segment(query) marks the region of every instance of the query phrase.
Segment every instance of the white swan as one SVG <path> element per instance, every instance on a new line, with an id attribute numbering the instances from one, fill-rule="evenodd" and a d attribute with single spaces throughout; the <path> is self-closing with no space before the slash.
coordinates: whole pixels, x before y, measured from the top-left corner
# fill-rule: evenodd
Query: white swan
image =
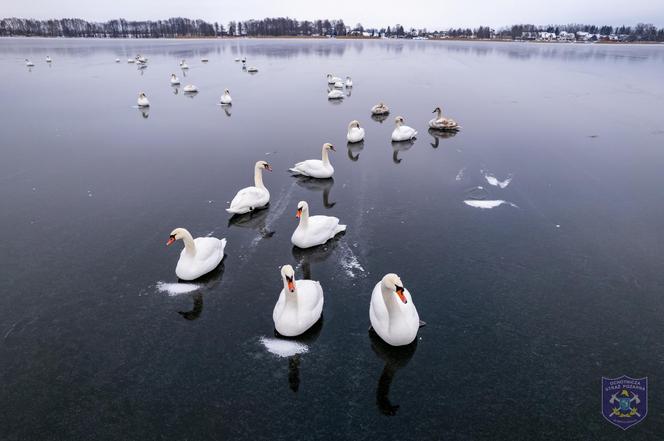
<path id="1" fill-rule="evenodd" d="M 415 138 L 417 134 L 416 130 L 408 126 L 403 125 L 404 121 L 403 117 L 399 116 L 395 118 L 395 124 L 396 126 L 391 136 L 392 141 L 406 141 Z"/>
<path id="2" fill-rule="evenodd" d="M 251 73 L 255 73 L 259 71 L 258 70 L 256 67 L 252 66 L 247 69 L 247 72 Z"/>
<path id="3" fill-rule="evenodd" d="M 350 76 L 346 76 L 345 86 L 348 88 L 353 87 L 353 82 Z"/>
<path id="4" fill-rule="evenodd" d="M 201 62 L 206 63 L 210 60 L 207 58 L 203 58 L 202 57 Z"/>
<path id="5" fill-rule="evenodd" d="M 372 107 L 371 112 L 374 115 L 385 115 L 389 114 L 389 107 L 382 102 L 380 102 L 380 103 Z"/>
<path id="6" fill-rule="evenodd" d="M 438 107 L 431 113 L 437 113 L 437 116 L 429 121 L 429 127 L 436 130 L 454 131 L 458 131 L 461 127 L 453 119 L 447 118 L 442 116 L 442 111 L 440 107 Z"/>
<path id="7" fill-rule="evenodd" d="M 119 63 L 120 61 L 119 57 L 118 59 L 117 57 L 115 60 L 116 63 Z"/>
<path id="8" fill-rule="evenodd" d="M 225 89 L 223 94 L 220 99 L 220 103 L 223 105 L 228 105 L 232 104 L 232 98 L 230 94 L 228 89 Z"/>
<path id="9" fill-rule="evenodd" d="M 388 274 L 373 288 L 369 312 L 371 324 L 376 333 L 387 343 L 393 346 L 400 346 L 410 344 L 416 337 L 420 322 L 417 311 L 410 294 L 396 274 Z"/>
<path id="10" fill-rule="evenodd" d="M 296 163 L 293 167 L 289 170 L 294 173 L 315 178 L 319 178 L 323 179 L 333 177 L 334 169 L 330 162 L 328 152 L 330 151 L 336 151 L 333 145 L 329 143 L 324 143 L 322 149 L 322 160 L 311 159 Z"/>
<path id="11" fill-rule="evenodd" d="M 189 69 L 189 67 L 186 63 L 184 59 L 183 58 L 179 64 L 180 68 L 183 70 Z"/>
<path id="12" fill-rule="evenodd" d="M 145 93 L 141 92 L 138 97 L 137 102 L 138 107 L 149 107 L 150 105 L 149 101 Z"/>
<path id="13" fill-rule="evenodd" d="M 338 233 L 345 231 L 347 226 L 339 224 L 339 219 L 335 217 L 319 215 L 310 217 L 308 205 L 306 201 L 299 201 L 296 215 L 299 219 L 299 223 L 291 238 L 291 242 L 296 246 L 300 248 L 308 248 L 323 244 L 334 237 Z"/>
<path id="14" fill-rule="evenodd" d="M 180 80 L 179 79 L 175 74 L 171 74 L 170 80 L 170 84 L 173 85 L 178 85 L 180 84 Z"/>
<path id="15" fill-rule="evenodd" d="M 262 160 L 255 163 L 254 176 L 255 186 L 247 187 L 240 190 L 232 200 L 229 208 L 225 211 L 235 214 L 241 214 L 265 207 L 269 202 L 270 196 L 269 192 L 263 183 L 262 176 L 262 170 L 272 170 L 269 164 Z"/>
<path id="16" fill-rule="evenodd" d="M 348 125 L 347 140 L 348 142 L 353 143 L 359 142 L 363 140 L 365 135 L 365 130 L 360 127 L 360 123 L 356 120 L 354 120 Z"/>
<path id="17" fill-rule="evenodd" d="M 183 91 L 186 93 L 194 93 L 198 92 L 198 87 L 192 84 L 188 84 L 183 87 Z"/>
<path id="18" fill-rule="evenodd" d="M 47 63 L 51 63 L 52 61 L 51 57 L 49 55 L 48 57 L 47 55 L 46 60 Z"/>
<path id="19" fill-rule="evenodd" d="M 133 59 L 128 59 L 127 62 L 130 63 L 135 63 L 135 60 Z"/>
<path id="20" fill-rule="evenodd" d="M 338 89 L 334 89 L 328 93 L 328 99 L 343 99 L 344 97 L 344 95 L 342 91 Z"/>
<path id="21" fill-rule="evenodd" d="M 25 63 L 27 67 L 33 67 L 34 65 L 35 64 L 28 59 L 25 59 Z"/>
<path id="22" fill-rule="evenodd" d="M 344 86 L 343 82 L 339 81 L 340 82 L 335 82 L 334 84 L 334 88 L 339 89 L 343 89 Z"/>
<path id="23" fill-rule="evenodd" d="M 295 273 L 291 265 L 284 265 L 281 270 L 281 274 L 283 282 L 283 287 L 273 311 L 273 319 L 277 332 L 283 336 L 293 337 L 304 333 L 320 319 L 324 302 L 323 290 L 319 282 L 310 280 L 294 280 Z"/>
<path id="24" fill-rule="evenodd" d="M 235 58 L 234 60 L 235 62 L 239 62 L 240 60 L 240 58 Z"/>
<path id="25" fill-rule="evenodd" d="M 328 73 L 327 76 L 328 85 L 329 84 L 334 84 L 338 82 L 341 82 L 344 81 L 340 78 Z"/>
<path id="26" fill-rule="evenodd" d="M 184 280 L 194 280 L 215 269 L 224 257 L 224 249 L 227 242 L 225 238 L 220 240 L 213 237 L 201 237 L 194 239 L 190 233 L 185 228 L 176 228 L 171 233 L 168 242 L 165 244 L 168 246 L 178 240 L 182 239 L 184 243 L 184 248 L 181 253 L 175 271 L 178 278 Z"/>

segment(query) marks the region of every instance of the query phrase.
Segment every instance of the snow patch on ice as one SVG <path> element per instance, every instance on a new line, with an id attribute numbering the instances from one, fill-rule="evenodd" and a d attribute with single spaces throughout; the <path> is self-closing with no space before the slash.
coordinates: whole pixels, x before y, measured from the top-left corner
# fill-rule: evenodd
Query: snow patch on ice
<path id="1" fill-rule="evenodd" d="M 194 291 L 200 288 L 200 286 L 195 284 L 183 283 L 168 283 L 159 281 L 161 282 L 157 282 L 156 287 L 159 292 L 166 292 L 170 296 L 174 296 L 189 293 Z"/>
<path id="2" fill-rule="evenodd" d="M 469 206 L 476 208 L 485 209 L 490 209 L 495 208 L 504 204 L 506 204 L 516 208 L 519 208 L 514 204 L 504 200 L 464 200 L 464 203 Z"/>
<path id="3" fill-rule="evenodd" d="M 485 173 L 484 176 L 486 180 L 490 185 L 499 187 L 502 189 L 506 188 L 511 182 L 513 177 L 512 175 L 509 175 L 505 180 L 501 181 L 494 176 L 494 175 L 490 173 Z"/>
<path id="4" fill-rule="evenodd" d="M 347 244 L 343 243 L 340 247 L 341 255 L 340 259 L 340 263 L 346 274 L 349 278 L 354 278 L 365 272 L 365 270 L 352 250 Z"/>
<path id="5" fill-rule="evenodd" d="M 268 338 L 263 336 L 260 341 L 267 351 L 280 357 L 289 357 L 298 354 L 306 353 L 309 351 L 309 347 L 305 344 L 290 340 L 272 338 Z"/>

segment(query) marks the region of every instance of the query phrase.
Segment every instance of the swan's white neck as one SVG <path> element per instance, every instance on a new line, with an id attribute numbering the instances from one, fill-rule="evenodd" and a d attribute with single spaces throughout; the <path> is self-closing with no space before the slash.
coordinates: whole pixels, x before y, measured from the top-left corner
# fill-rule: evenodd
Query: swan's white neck
<path id="1" fill-rule="evenodd" d="M 322 150 L 322 160 L 325 166 L 330 164 L 328 153 L 328 149 L 324 146 Z"/>
<path id="2" fill-rule="evenodd" d="M 183 231 L 182 234 L 182 239 L 184 243 L 186 252 L 191 255 L 195 255 L 196 253 L 196 248 L 194 240 L 191 234 L 187 231 Z"/>
<path id="3" fill-rule="evenodd" d="M 309 215 L 308 210 L 302 210 L 299 221 L 299 227 L 306 228 L 308 225 Z"/>
<path id="4" fill-rule="evenodd" d="M 397 303 L 397 301 L 400 301 L 392 291 L 387 288 L 384 284 L 381 284 L 381 290 L 382 296 L 388 311 L 389 316 L 392 318 L 393 316 L 401 314 L 402 312 Z"/>
<path id="5" fill-rule="evenodd" d="M 442 116 L 442 109 L 438 108 L 437 111 L 437 119 L 440 119 Z"/>
<path id="6" fill-rule="evenodd" d="M 255 173 L 254 178 L 255 182 L 255 186 L 262 189 L 266 189 L 266 188 L 263 183 L 262 174 L 262 170 L 260 166 L 255 167 Z"/>
<path id="7" fill-rule="evenodd" d="M 396 122 L 396 126 L 397 128 L 401 127 L 403 123 L 402 124 L 402 120 L 401 122 L 400 120 Z"/>

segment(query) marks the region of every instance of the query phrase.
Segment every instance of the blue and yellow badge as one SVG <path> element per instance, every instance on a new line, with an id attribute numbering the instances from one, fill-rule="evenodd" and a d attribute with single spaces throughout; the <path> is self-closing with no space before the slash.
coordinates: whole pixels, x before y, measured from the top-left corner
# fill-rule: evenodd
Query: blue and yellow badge
<path id="1" fill-rule="evenodd" d="M 602 413 L 605 419 L 624 430 L 642 421 L 647 414 L 648 408 L 648 392 L 647 377 L 636 379 L 625 376 L 617 378 L 608 378 L 602 377 Z"/>

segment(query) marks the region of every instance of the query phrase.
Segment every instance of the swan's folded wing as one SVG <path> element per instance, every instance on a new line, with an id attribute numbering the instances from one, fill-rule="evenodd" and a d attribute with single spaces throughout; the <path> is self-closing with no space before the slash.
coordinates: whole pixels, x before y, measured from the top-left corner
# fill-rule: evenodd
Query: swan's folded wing
<path id="1" fill-rule="evenodd" d="M 291 172 L 301 174 L 306 174 L 306 161 L 303 161 L 296 163 L 293 167 L 289 169 Z"/>
<path id="2" fill-rule="evenodd" d="M 309 222 L 309 229 L 312 235 L 316 237 L 321 243 L 326 241 L 335 235 L 337 227 L 339 224 L 339 219 L 331 216 L 326 216 L 318 215 L 310 217 Z"/>
<path id="3" fill-rule="evenodd" d="M 294 171 L 309 175 L 318 171 L 322 171 L 324 168 L 323 162 L 320 160 L 315 160 L 307 160 L 297 163 L 293 169 Z"/>
<path id="4" fill-rule="evenodd" d="M 223 253 L 226 241 L 226 239 L 218 240 L 220 239 L 210 237 L 195 238 L 195 242 L 197 250 L 196 259 L 207 262 L 215 267 L 223 258 Z"/>
<path id="5" fill-rule="evenodd" d="M 233 199 L 230 206 L 232 210 L 232 208 L 250 205 L 261 199 L 264 195 L 264 191 L 256 187 L 252 186 L 253 187 L 247 187 L 240 190 Z"/>
<path id="6" fill-rule="evenodd" d="M 322 310 L 323 298 L 323 291 L 319 281 L 307 280 L 297 280 L 298 291 L 298 295 L 301 295 L 300 300 L 302 308 L 315 315 L 320 315 L 320 311 Z"/>

